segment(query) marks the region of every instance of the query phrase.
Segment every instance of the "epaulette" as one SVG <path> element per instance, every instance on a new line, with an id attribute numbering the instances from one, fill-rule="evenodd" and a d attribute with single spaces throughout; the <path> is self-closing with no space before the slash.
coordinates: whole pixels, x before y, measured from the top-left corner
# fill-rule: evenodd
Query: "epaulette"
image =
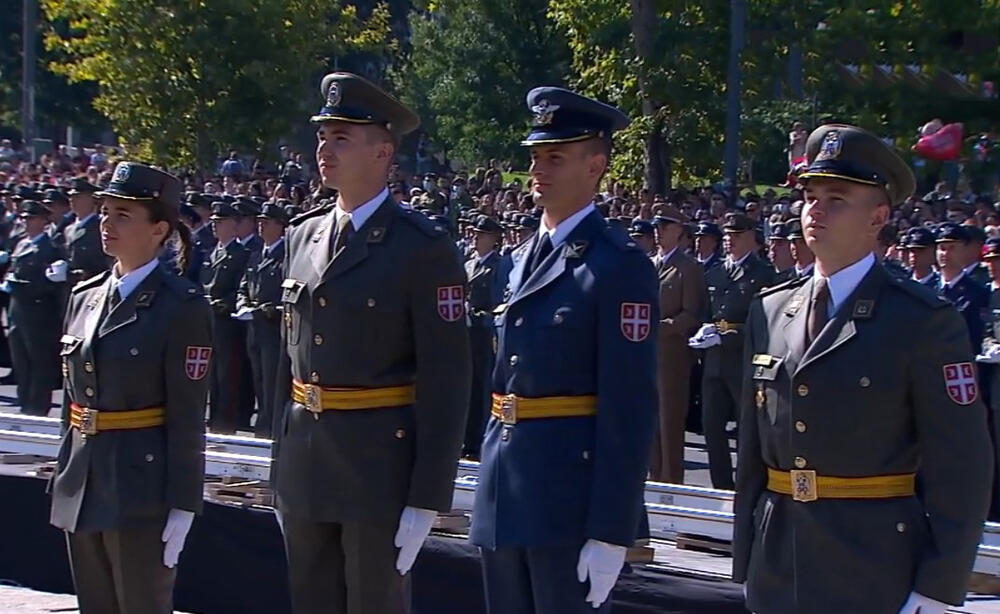
<path id="1" fill-rule="evenodd" d="M 289 221 L 289 226 L 295 226 L 303 222 L 303 221 L 324 215 L 332 211 L 335 205 L 333 202 L 329 204 L 321 207 L 317 207 L 295 216 Z"/>
<path id="2" fill-rule="evenodd" d="M 895 287 L 935 309 L 945 307 L 952 304 L 929 288 L 910 279 L 905 279 L 889 274 L 887 277 L 887 282 L 891 287 Z"/>
<path id="3" fill-rule="evenodd" d="M 71 295 L 81 291 L 98 286 L 104 283 L 110 273 L 110 270 L 108 270 L 89 278 L 76 283 L 71 290 Z"/>
<path id="4" fill-rule="evenodd" d="M 204 290 L 196 284 L 188 279 L 179 275 L 173 274 L 166 270 L 163 273 L 164 284 L 169 288 L 183 300 L 189 300 L 203 296 Z"/>
<path id="5" fill-rule="evenodd" d="M 621 229 L 609 226 L 605 226 L 603 234 L 613 245 L 623 251 L 635 251 L 642 253 L 641 249 L 636 242 Z"/>
<path id="6" fill-rule="evenodd" d="M 763 288 L 758 294 L 757 296 L 762 297 L 784 290 L 798 287 L 802 285 L 810 279 L 810 277 L 796 277 L 776 285 Z"/>
<path id="7" fill-rule="evenodd" d="M 400 217 L 413 225 L 429 236 L 434 238 L 438 238 L 447 235 L 448 231 L 445 227 L 440 224 L 433 222 L 421 213 L 410 209 L 399 208 Z"/>

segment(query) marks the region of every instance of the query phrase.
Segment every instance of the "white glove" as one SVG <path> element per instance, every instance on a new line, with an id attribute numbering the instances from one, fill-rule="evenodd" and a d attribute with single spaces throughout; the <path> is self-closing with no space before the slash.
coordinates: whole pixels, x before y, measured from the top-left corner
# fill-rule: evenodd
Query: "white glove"
<path id="1" fill-rule="evenodd" d="M 988 347 L 980 354 L 976 356 L 976 361 L 981 363 L 994 364 L 1000 363 L 1000 345 L 994 344 Z"/>
<path id="2" fill-rule="evenodd" d="M 232 318 L 239 321 L 248 321 L 253 319 L 253 313 L 254 309 L 249 307 L 243 306 L 236 312 L 230 315 Z"/>
<path id="3" fill-rule="evenodd" d="M 719 336 L 718 330 L 715 324 L 711 323 L 707 323 L 702 325 L 692 338 L 693 339 L 703 339 L 710 336 Z"/>
<path id="4" fill-rule="evenodd" d="M 912 592 L 907 601 L 902 607 L 898 614 L 945 614 L 949 606 L 948 605 L 926 597 L 916 592 Z"/>
<path id="5" fill-rule="evenodd" d="M 194 518 L 194 512 L 178 509 L 170 509 L 161 539 L 164 543 L 163 563 L 168 569 L 176 566 L 178 560 Z"/>
<path id="6" fill-rule="evenodd" d="M 421 548 L 431 529 L 437 515 L 436 511 L 406 506 L 401 515 L 399 525 L 394 541 L 395 546 L 400 549 L 396 564 L 397 571 L 404 576 L 410 571 Z"/>
<path id="7" fill-rule="evenodd" d="M 57 283 L 67 281 L 68 263 L 64 260 L 57 260 L 50 264 L 45 271 L 45 275 L 48 280 Z"/>
<path id="8" fill-rule="evenodd" d="M 696 349 L 705 349 L 722 344 L 721 337 L 714 324 L 704 324 L 695 335 L 688 340 L 689 347 Z"/>
<path id="9" fill-rule="evenodd" d="M 8 280 L 4 280 L 0 285 L 0 291 L 9 295 L 12 291 L 11 285 Z"/>
<path id="10" fill-rule="evenodd" d="M 0 251 L 0 266 L 7 264 L 10 260 L 10 256 L 9 252 L 5 251 Z"/>
<path id="11" fill-rule="evenodd" d="M 586 582 L 589 576 L 590 584 L 590 590 L 586 598 L 593 608 L 599 608 L 607 599 L 618 578 L 624 563 L 627 551 L 626 547 L 589 539 L 581 550 L 577 568 L 578 580 L 582 583 Z"/>

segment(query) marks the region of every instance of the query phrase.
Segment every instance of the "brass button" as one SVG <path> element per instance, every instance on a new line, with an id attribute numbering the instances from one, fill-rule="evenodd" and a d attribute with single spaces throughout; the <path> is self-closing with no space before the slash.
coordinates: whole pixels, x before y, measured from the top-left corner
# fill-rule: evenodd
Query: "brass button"
<path id="1" fill-rule="evenodd" d="M 797 391 L 798 396 L 802 397 L 806 397 L 809 393 L 809 387 L 803 384 L 798 386 Z"/>
<path id="2" fill-rule="evenodd" d="M 85 395 L 89 397 L 93 397 L 95 393 L 94 389 L 90 387 L 86 387 L 88 388 L 85 388 Z"/>
<path id="3" fill-rule="evenodd" d="M 520 358 L 516 355 L 512 355 L 509 360 L 509 363 L 512 367 L 517 365 Z"/>
<path id="4" fill-rule="evenodd" d="M 519 317 L 515 320 L 514 325 L 515 327 L 519 327 L 524 323 L 524 319 L 523 317 Z"/>
<path id="5" fill-rule="evenodd" d="M 155 458 L 153 454 L 146 454 L 145 456 L 145 460 L 147 463 L 152 462 L 153 462 Z"/>
<path id="6" fill-rule="evenodd" d="M 807 429 L 807 427 L 805 423 L 801 421 L 797 421 L 795 424 L 795 428 L 797 432 L 801 433 L 805 433 Z"/>
<path id="7" fill-rule="evenodd" d="M 320 376 L 317 371 L 313 371 L 310 375 L 310 382 L 315 384 L 320 382 Z"/>
<path id="8" fill-rule="evenodd" d="M 396 430 L 394 435 L 396 439 L 404 439 L 406 436 L 406 431 L 403 429 L 400 429 Z"/>
<path id="9" fill-rule="evenodd" d="M 502 431 L 501 436 L 501 440 L 505 442 L 509 441 L 510 437 L 510 430 L 506 428 L 505 427 Z"/>
<path id="10" fill-rule="evenodd" d="M 806 467 L 807 463 L 806 459 L 802 457 L 795 457 L 794 462 L 795 467 L 799 469 L 803 469 Z"/>
<path id="11" fill-rule="evenodd" d="M 327 305 L 327 301 L 325 297 L 319 297 L 318 300 L 318 305 L 321 307 L 326 307 Z"/>
<path id="12" fill-rule="evenodd" d="M 367 301 L 367 306 L 370 307 L 370 308 L 375 306 L 376 304 L 376 300 L 373 298 L 369 298 Z"/>
<path id="13" fill-rule="evenodd" d="M 900 522 L 896 524 L 896 528 L 897 532 L 902 533 L 906 532 L 906 525 L 904 522 Z"/>
<path id="14" fill-rule="evenodd" d="M 861 387 L 866 388 L 870 386 L 871 384 L 871 380 L 866 376 L 864 376 L 860 378 L 859 383 Z"/>
<path id="15" fill-rule="evenodd" d="M 553 322 L 557 324 L 558 324 L 562 323 L 564 318 L 562 314 L 556 313 L 553 317 Z"/>
<path id="16" fill-rule="evenodd" d="M 129 350 L 131 356 L 136 356 L 139 354 L 139 350 L 136 348 L 134 347 Z"/>
<path id="17" fill-rule="evenodd" d="M 321 345 L 323 342 L 323 337 L 319 334 L 315 334 L 314 337 L 314 344 L 317 345 Z"/>
<path id="18" fill-rule="evenodd" d="M 94 367 L 92 363 L 90 362 L 85 362 L 84 365 L 84 369 L 87 373 L 91 373 L 94 371 Z"/>

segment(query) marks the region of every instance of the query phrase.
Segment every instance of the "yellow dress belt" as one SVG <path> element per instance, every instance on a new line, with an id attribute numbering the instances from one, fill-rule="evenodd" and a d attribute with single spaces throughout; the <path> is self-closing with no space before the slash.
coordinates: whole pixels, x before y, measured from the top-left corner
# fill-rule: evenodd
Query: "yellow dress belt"
<path id="1" fill-rule="evenodd" d="M 846 478 L 840 477 L 818 476 L 814 470 L 798 470 L 784 471 L 768 468 L 768 476 L 767 489 L 775 493 L 792 496 L 795 501 L 810 502 L 819 499 L 879 499 L 911 496 L 915 494 L 915 474 L 908 474 Z"/>
<path id="2" fill-rule="evenodd" d="M 75 403 L 71 403 L 70 420 L 70 426 L 77 428 L 83 435 L 95 435 L 102 431 L 140 429 L 161 426 L 165 423 L 165 411 L 163 407 L 155 407 L 137 410 L 117 411 L 100 410 L 82 407 Z"/>
<path id="3" fill-rule="evenodd" d="M 530 398 L 519 397 L 512 394 L 505 395 L 494 393 L 492 397 L 492 406 L 491 413 L 496 419 L 505 424 L 516 424 L 519 420 L 549 418 L 596 416 L 597 400 L 596 396 L 591 395 Z"/>
<path id="4" fill-rule="evenodd" d="M 292 398 L 294 402 L 301 404 L 309 411 L 317 415 L 328 410 L 358 410 L 408 405 L 415 403 L 415 388 L 413 384 L 378 388 L 347 388 L 325 387 L 314 384 L 307 384 L 297 379 L 292 380 Z"/>

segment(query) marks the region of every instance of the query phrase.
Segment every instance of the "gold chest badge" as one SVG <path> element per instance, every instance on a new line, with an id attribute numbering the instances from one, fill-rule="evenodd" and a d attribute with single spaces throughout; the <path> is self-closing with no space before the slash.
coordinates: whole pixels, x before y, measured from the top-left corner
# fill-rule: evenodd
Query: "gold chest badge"
<path id="1" fill-rule="evenodd" d="M 755 401 L 757 409 L 763 409 L 767 399 L 767 396 L 764 384 L 759 384 L 758 382 L 755 397 Z"/>

